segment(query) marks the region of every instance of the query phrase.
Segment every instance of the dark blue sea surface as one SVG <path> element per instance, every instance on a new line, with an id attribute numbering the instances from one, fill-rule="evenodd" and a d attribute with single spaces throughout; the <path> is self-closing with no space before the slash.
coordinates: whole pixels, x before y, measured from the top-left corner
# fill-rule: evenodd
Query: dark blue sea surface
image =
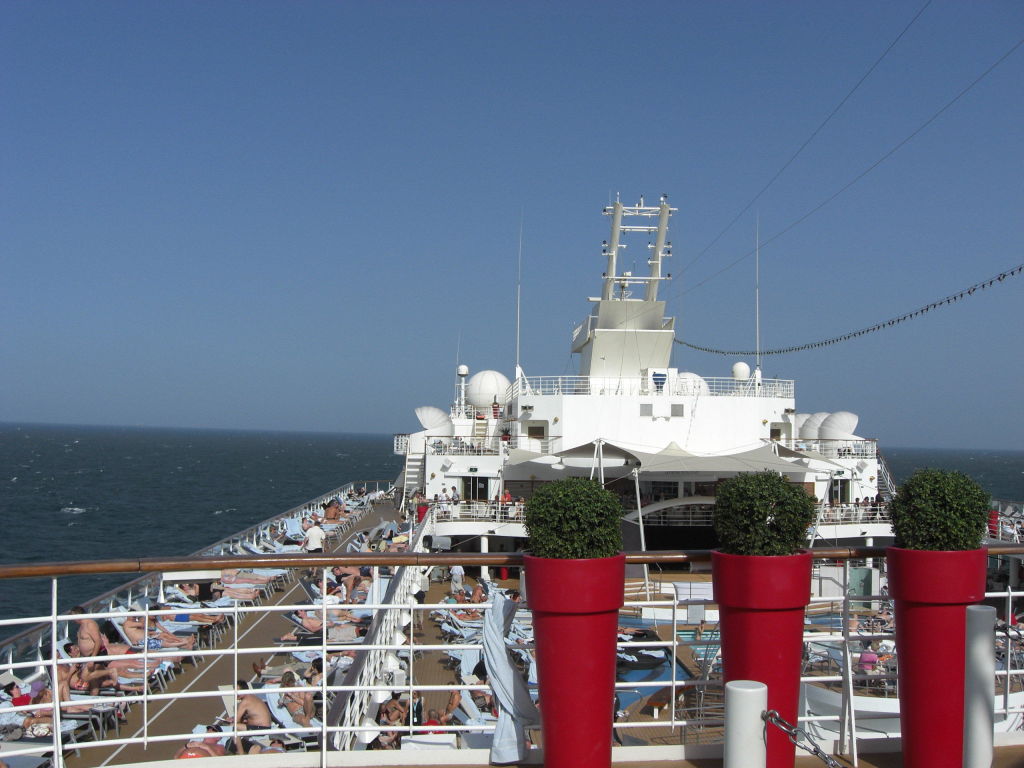
<path id="1" fill-rule="evenodd" d="M 189 554 L 247 527 L 351 481 L 394 481 L 403 463 L 393 452 L 391 436 L 373 435 L 22 425 L 0 425 L 0 510 L 5 548 L 1 563 L 23 563 Z M 46 580 L 0 581 L 0 619 L 48 613 L 50 586 Z M 75 577 L 60 579 L 62 609 L 127 581 L 127 577 Z"/>
<path id="2" fill-rule="evenodd" d="M 994 498 L 1011 501 L 1024 501 L 1024 451 L 1013 451 L 901 448 L 883 449 L 885 458 L 898 484 L 902 482 L 918 469 L 929 468 L 960 471 L 972 478 Z"/>
<path id="3" fill-rule="evenodd" d="M 393 454 L 391 435 L 238 432 L 228 431 L 26 425 L 0 425 L 0 509 L 5 547 L 2 564 L 189 554 L 260 521 L 284 511 L 350 481 L 394 481 L 402 466 L 401 458 Z M 993 497 L 1024 501 L 1024 452 L 887 449 L 884 453 L 898 482 L 920 467 L 953 468 L 972 475 Z M 0 580 L 0 619 L 48 613 L 51 587 L 48 580 Z M 62 610 L 126 581 L 128 577 L 69 577 L 60 580 Z"/>

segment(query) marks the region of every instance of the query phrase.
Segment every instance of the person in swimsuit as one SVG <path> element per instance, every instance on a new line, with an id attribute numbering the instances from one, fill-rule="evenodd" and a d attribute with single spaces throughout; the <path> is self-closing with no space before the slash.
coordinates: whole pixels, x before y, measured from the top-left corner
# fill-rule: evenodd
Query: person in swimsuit
<path id="1" fill-rule="evenodd" d="M 315 709 L 312 692 L 308 691 L 296 692 L 281 693 L 281 702 L 299 725 L 306 726 L 310 725 L 315 713 Z M 282 676 L 280 684 L 282 688 L 290 688 L 299 687 L 299 683 L 293 671 L 288 671 Z"/>
<path id="2" fill-rule="evenodd" d="M 66 666 L 70 669 L 68 683 L 71 690 L 84 692 L 88 690 L 91 695 L 97 695 L 101 688 L 117 688 L 117 678 L 103 662 L 85 662 Z M 77 658 L 81 656 L 79 645 L 72 643 L 65 643 L 64 648 L 65 653 L 71 658 Z"/>
<path id="3" fill-rule="evenodd" d="M 183 648 L 191 650 L 195 646 L 196 638 L 194 634 L 182 637 L 167 631 L 157 624 L 151 627 L 148 623 L 148 617 L 138 616 L 128 616 L 125 620 L 123 626 L 126 636 L 131 640 L 132 644 L 140 647 L 146 643 L 151 650 L 163 648 Z"/>
<path id="4" fill-rule="evenodd" d="M 106 642 L 95 620 L 87 618 L 72 620 L 78 625 L 77 638 L 77 644 L 82 656 L 88 657 L 104 655 Z M 86 614 L 85 609 L 81 606 L 74 606 L 68 614 L 77 615 Z"/>

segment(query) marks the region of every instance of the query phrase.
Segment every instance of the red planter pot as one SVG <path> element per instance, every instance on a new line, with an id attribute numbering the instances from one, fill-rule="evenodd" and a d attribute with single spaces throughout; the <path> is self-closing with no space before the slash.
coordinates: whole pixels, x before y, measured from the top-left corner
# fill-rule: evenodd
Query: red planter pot
<path id="1" fill-rule="evenodd" d="M 903 764 L 908 768 L 942 765 L 960 765 L 963 747 L 966 606 L 983 600 L 985 590 L 987 550 L 949 551 L 923 551 L 889 547 L 887 551 L 889 591 L 895 603 L 897 653 Z"/>
<path id="2" fill-rule="evenodd" d="M 752 556 L 732 555 L 714 551 L 712 557 L 714 600 L 719 605 L 724 681 L 751 680 L 766 683 L 768 690 L 768 708 L 775 710 L 788 722 L 795 725 L 798 711 L 804 616 L 811 592 L 812 555 L 808 552 L 787 556 Z M 767 732 L 767 768 L 792 768 L 795 758 L 795 747 L 781 730 L 770 727 Z"/>
<path id="3" fill-rule="evenodd" d="M 618 611 L 622 607 L 626 557 L 620 554 L 611 558 L 564 560 L 524 556 L 527 579 L 528 602 L 533 614 L 543 731 L 544 764 L 546 768 L 565 768 L 610 766 L 616 661 Z"/>

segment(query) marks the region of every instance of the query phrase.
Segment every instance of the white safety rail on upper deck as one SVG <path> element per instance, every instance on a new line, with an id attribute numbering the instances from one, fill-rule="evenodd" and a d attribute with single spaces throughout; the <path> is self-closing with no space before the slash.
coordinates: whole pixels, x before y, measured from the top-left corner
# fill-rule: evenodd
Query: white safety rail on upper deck
<path id="1" fill-rule="evenodd" d="M 663 380 L 651 378 L 612 378 L 577 376 L 540 376 L 520 378 L 511 384 L 510 397 L 559 395 L 564 396 L 654 396 L 658 397 L 703 396 L 755 397 L 762 398 L 793 398 L 795 390 L 794 380 L 764 379 L 758 382 L 753 379 L 742 380 L 726 377 L 669 377 Z"/>

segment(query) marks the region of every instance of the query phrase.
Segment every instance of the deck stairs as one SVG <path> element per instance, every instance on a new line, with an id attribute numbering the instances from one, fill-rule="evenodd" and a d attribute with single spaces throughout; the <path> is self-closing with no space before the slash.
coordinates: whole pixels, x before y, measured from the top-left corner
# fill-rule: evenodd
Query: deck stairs
<path id="1" fill-rule="evenodd" d="M 408 499 L 418 490 L 424 488 L 424 476 L 425 456 L 422 454 L 415 454 L 407 451 L 405 459 L 403 494 L 404 498 Z"/>
<path id="2" fill-rule="evenodd" d="M 881 452 L 882 451 L 878 451 L 878 486 L 879 492 L 886 501 L 890 501 L 895 497 L 897 490 L 896 484 L 885 459 Z"/>
<path id="3" fill-rule="evenodd" d="M 488 421 L 485 419 L 475 419 L 473 422 L 473 431 L 472 436 L 474 444 L 482 444 L 486 441 L 488 434 Z"/>

